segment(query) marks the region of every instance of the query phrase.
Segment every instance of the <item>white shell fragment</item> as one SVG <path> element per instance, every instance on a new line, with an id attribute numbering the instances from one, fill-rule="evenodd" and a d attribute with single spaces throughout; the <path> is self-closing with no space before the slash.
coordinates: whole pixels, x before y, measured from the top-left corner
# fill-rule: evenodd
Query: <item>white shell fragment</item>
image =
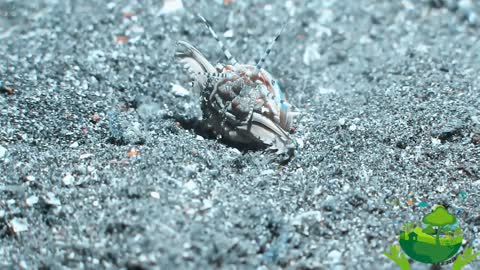
<path id="1" fill-rule="evenodd" d="M 64 176 L 62 180 L 63 184 L 67 186 L 72 185 L 75 181 L 75 177 L 70 174 L 68 174 Z"/>
<path id="2" fill-rule="evenodd" d="M 160 199 L 160 193 L 155 191 L 151 191 L 153 192 L 150 192 L 150 196 L 155 199 Z"/>
<path id="3" fill-rule="evenodd" d="M 79 159 L 84 160 L 82 159 L 87 159 L 93 156 L 93 154 L 87 153 L 83 154 L 82 153 L 79 157 Z"/>
<path id="4" fill-rule="evenodd" d="M 319 52 L 319 48 L 318 44 L 311 44 L 306 46 L 305 51 L 303 57 L 303 63 L 308 66 L 312 63 L 321 59 L 321 56 Z"/>
<path id="5" fill-rule="evenodd" d="M 0 145 L 0 159 L 2 159 L 6 156 L 7 150 L 6 148 Z"/>
<path id="6" fill-rule="evenodd" d="M 26 200 L 26 205 L 29 207 L 31 207 L 38 203 L 39 199 L 37 196 L 33 195 L 29 197 Z"/>
<path id="7" fill-rule="evenodd" d="M 43 198 L 44 202 L 48 205 L 55 206 L 59 206 L 61 205 L 61 201 L 56 196 L 53 192 L 48 192 Z"/>
<path id="8" fill-rule="evenodd" d="M 224 37 L 227 38 L 232 38 L 234 36 L 234 32 L 233 29 L 231 29 L 227 30 L 224 34 Z"/>
<path id="9" fill-rule="evenodd" d="M 72 145 L 71 143 L 69 147 L 72 148 L 78 148 L 79 144 L 78 142 L 73 142 Z"/>
<path id="10" fill-rule="evenodd" d="M 164 15 L 176 12 L 184 9 L 184 8 L 182 0 L 164 0 L 162 8 L 159 13 L 160 15 Z"/>
<path id="11" fill-rule="evenodd" d="M 28 231 L 29 227 L 29 225 L 25 218 L 14 218 L 8 222 L 8 225 L 12 231 L 16 234 L 23 232 Z"/>
<path id="12" fill-rule="evenodd" d="M 182 97 L 190 95 L 190 92 L 182 86 L 177 84 L 171 84 L 172 86 L 171 90 L 174 95 L 177 96 Z"/>

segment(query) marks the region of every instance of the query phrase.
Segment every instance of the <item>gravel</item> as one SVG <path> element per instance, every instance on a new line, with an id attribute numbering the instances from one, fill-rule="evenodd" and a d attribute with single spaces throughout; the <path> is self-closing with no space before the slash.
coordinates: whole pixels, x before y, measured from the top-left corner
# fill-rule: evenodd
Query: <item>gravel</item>
<path id="1" fill-rule="evenodd" d="M 337 1 L 261 1 L 257 0 L 201 1 L 154 1 L 68 1 L 46 0 L 24 1 L 0 0 L 0 269 L 213 269 L 395 269 L 395 265 L 383 255 L 406 221 L 418 222 L 436 204 L 443 204 L 458 217 L 467 243 L 479 251 L 480 127 L 480 58 L 478 6 L 475 1 Z M 199 97 L 189 91 L 187 75 L 174 60 L 175 40 L 185 40 L 198 47 L 213 64 L 224 60 L 220 49 L 192 11 L 206 15 L 234 55 L 243 63 L 254 64 L 288 17 L 289 24 L 266 63 L 267 69 L 278 78 L 290 100 L 301 112 L 292 137 L 300 143 L 294 159 L 282 167 L 269 152 L 243 150 L 216 140 L 200 123 Z M 412 269 L 429 269 L 428 265 L 413 262 Z M 463 269 L 480 269 L 478 259 Z"/>

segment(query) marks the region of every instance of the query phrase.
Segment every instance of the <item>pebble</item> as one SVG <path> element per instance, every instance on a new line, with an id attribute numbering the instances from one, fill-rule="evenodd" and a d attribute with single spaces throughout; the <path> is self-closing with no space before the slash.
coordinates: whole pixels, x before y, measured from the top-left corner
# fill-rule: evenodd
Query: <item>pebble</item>
<path id="1" fill-rule="evenodd" d="M 190 191 L 194 191 L 198 189 L 196 188 L 198 188 L 196 183 L 192 180 L 188 181 L 188 182 L 184 184 L 184 188 L 185 188 Z"/>
<path id="2" fill-rule="evenodd" d="M 66 174 L 62 180 L 63 184 L 67 186 L 71 185 L 75 182 L 75 178 L 71 174 L 67 174 L 67 176 Z"/>
<path id="3" fill-rule="evenodd" d="M 341 259 L 342 255 L 341 252 L 337 250 L 333 250 L 329 252 L 328 257 L 330 261 L 330 262 L 334 263 L 338 263 L 341 262 L 342 258 Z"/>
<path id="4" fill-rule="evenodd" d="M 436 187 L 436 191 L 440 193 L 443 193 L 445 190 L 445 186 L 440 186 L 440 185 Z"/>
<path id="5" fill-rule="evenodd" d="M 213 204 L 213 201 L 211 200 L 207 200 L 209 199 L 203 201 L 203 206 L 202 204 L 201 210 L 204 211 L 209 209 L 212 208 Z"/>
<path id="6" fill-rule="evenodd" d="M 319 48 L 318 44 L 314 43 L 316 44 L 311 44 L 306 46 L 305 51 L 303 57 L 303 63 L 308 66 L 312 63 L 321 59 L 321 56 L 319 52 Z"/>
<path id="7" fill-rule="evenodd" d="M 34 205 L 38 203 L 39 199 L 37 196 L 33 195 L 29 197 L 26 200 L 26 204 L 28 207 L 32 207 Z"/>
<path id="8" fill-rule="evenodd" d="M 242 155 L 242 152 L 236 148 L 228 148 L 228 151 L 233 154 L 238 155 Z"/>
<path id="9" fill-rule="evenodd" d="M 267 12 L 271 12 L 273 10 L 273 6 L 270 4 L 268 4 L 264 6 L 264 10 Z"/>
<path id="10" fill-rule="evenodd" d="M 321 25 L 327 25 L 334 21 L 335 17 L 335 13 L 334 12 L 332 9 L 324 9 L 320 12 L 320 16 L 317 18 L 317 22 Z"/>
<path id="11" fill-rule="evenodd" d="M 231 29 L 227 30 L 224 34 L 224 37 L 227 38 L 232 38 L 234 36 L 234 32 L 233 29 Z"/>
<path id="12" fill-rule="evenodd" d="M 289 1 L 285 1 L 285 6 L 287 11 L 288 11 L 290 16 L 293 16 L 295 14 L 297 5 L 292 1 L 290 0 Z"/>
<path id="13" fill-rule="evenodd" d="M 116 3 L 114 2 L 110 2 L 107 4 L 107 8 L 110 10 L 112 10 L 116 7 Z"/>
<path id="14" fill-rule="evenodd" d="M 324 189 L 322 185 L 321 185 L 317 187 L 314 191 L 313 195 L 316 196 L 317 196 L 323 193 Z"/>
<path id="15" fill-rule="evenodd" d="M 474 115 L 473 116 L 472 114 L 471 119 L 474 124 L 480 125 L 480 116 Z"/>
<path id="16" fill-rule="evenodd" d="M 437 146 L 441 144 L 441 140 L 436 138 L 433 138 L 432 136 L 431 141 L 433 146 Z"/>
<path id="17" fill-rule="evenodd" d="M 188 96 L 190 95 L 190 91 L 189 91 L 182 86 L 177 84 L 172 84 L 171 92 L 176 96 L 183 97 Z"/>
<path id="18" fill-rule="evenodd" d="M 472 0 L 462 0 L 458 1 L 458 10 L 462 13 L 467 14 L 473 11 L 474 7 Z"/>
<path id="19" fill-rule="evenodd" d="M 87 153 L 83 154 L 82 153 L 79 157 L 80 160 L 89 158 L 93 156 L 93 154 Z"/>
<path id="20" fill-rule="evenodd" d="M 22 260 L 18 263 L 18 265 L 21 270 L 30 269 L 31 269 L 31 266 L 30 268 L 26 261 Z"/>
<path id="21" fill-rule="evenodd" d="M 194 176 L 197 172 L 197 169 L 198 165 L 196 164 L 189 164 L 184 166 L 185 171 L 189 177 L 190 177 Z"/>
<path id="22" fill-rule="evenodd" d="M 68 147 L 73 148 L 77 148 L 79 146 L 78 142 L 74 142 Z"/>
<path id="23" fill-rule="evenodd" d="M 183 10 L 184 8 L 182 1 L 183 0 L 164 0 L 163 3 L 163 5 L 159 13 L 161 15 L 165 15 L 173 13 L 179 11 Z"/>
<path id="24" fill-rule="evenodd" d="M 150 196 L 155 199 L 160 199 L 160 195 L 159 192 L 153 191 L 151 193 L 150 191 Z"/>
<path id="25" fill-rule="evenodd" d="M 296 138 L 296 141 L 299 149 L 303 149 L 305 144 L 304 145 L 304 140 L 300 138 Z"/>
<path id="26" fill-rule="evenodd" d="M 467 18 L 468 23 L 472 26 L 475 26 L 476 25 L 478 20 L 477 15 L 477 14 L 473 12 L 469 12 L 471 13 L 468 13 Z"/>
<path id="27" fill-rule="evenodd" d="M 263 170 L 261 173 L 261 175 L 271 175 L 275 173 L 275 171 L 271 169 L 266 169 L 268 170 Z"/>
<path id="28" fill-rule="evenodd" d="M 323 220 L 323 216 L 321 211 L 316 211 L 312 210 L 312 211 L 305 212 L 297 215 L 291 219 L 291 224 L 294 226 L 299 226 L 303 225 L 306 220 L 309 219 L 310 219 L 316 222 L 317 223 Z"/>
<path id="29" fill-rule="evenodd" d="M 320 87 L 317 92 L 320 94 L 332 94 L 336 93 L 336 90 L 332 88 L 326 88 Z"/>
<path id="30" fill-rule="evenodd" d="M 28 231 L 29 227 L 28 223 L 27 223 L 26 219 L 22 218 L 14 218 L 8 223 L 9 227 L 13 230 L 13 232 L 17 234 L 23 232 Z"/>
<path id="31" fill-rule="evenodd" d="M 76 166 L 74 171 L 75 173 L 76 174 L 83 175 L 87 174 L 87 168 L 84 164 L 80 164 Z"/>
<path id="32" fill-rule="evenodd" d="M 91 173 L 95 171 L 95 167 L 91 166 L 87 166 L 87 172 Z"/>
<path id="33" fill-rule="evenodd" d="M 7 150 L 5 147 L 1 146 L 0 147 L 0 159 L 4 158 L 6 154 Z"/>
<path id="34" fill-rule="evenodd" d="M 61 201 L 56 196 L 53 192 L 48 192 L 43 198 L 44 202 L 48 205 L 55 206 L 59 206 L 61 205 Z"/>
<path id="35" fill-rule="evenodd" d="M 344 193 L 348 193 L 349 192 L 351 188 L 350 184 L 347 183 L 346 182 L 342 188 L 342 190 Z"/>

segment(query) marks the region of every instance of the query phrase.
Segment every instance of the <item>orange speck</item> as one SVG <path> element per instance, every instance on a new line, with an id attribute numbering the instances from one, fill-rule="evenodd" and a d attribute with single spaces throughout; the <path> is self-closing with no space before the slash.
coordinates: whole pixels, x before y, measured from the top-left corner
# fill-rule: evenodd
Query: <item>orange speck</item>
<path id="1" fill-rule="evenodd" d="M 406 201 L 408 202 L 407 203 L 408 205 L 412 205 L 413 203 L 414 202 L 410 199 Z"/>
<path id="2" fill-rule="evenodd" d="M 116 37 L 116 38 L 118 42 L 123 43 L 127 43 L 129 40 L 129 38 L 125 36 L 120 36 L 122 35 Z"/>
<path id="3" fill-rule="evenodd" d="M 132 12 L 123 12 L 123 14 L 122 14 L 124 18 L 130 18 L 134 16 L 135 14 Z"/>
<path id="4" fill-rule="evenodd" d="M 228 5 L 232 4 L 234 0 L 224 0 L 224 5 Z"/>
<path id="5" fill-rule="evenodd" d="M 139 151 L 135 149 L 132 149 L 128 151 L 128 157 L 135 157 L 139 155 L 140 153 Z"/>

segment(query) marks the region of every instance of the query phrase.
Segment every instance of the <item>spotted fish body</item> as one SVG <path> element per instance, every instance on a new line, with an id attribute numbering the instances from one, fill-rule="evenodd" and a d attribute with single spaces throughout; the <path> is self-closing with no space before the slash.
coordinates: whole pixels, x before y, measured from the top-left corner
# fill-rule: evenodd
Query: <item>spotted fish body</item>
<path id="1" fill-rule="evenodd" d="M 277 81 L 273 76 L 258 64 L 256 66 L 239 64 L 224 47 L 206 20 L 200 17 L 207 25 L 210 31 L 219 42 L 226 56 L 232 64 L 218 64 L 214 67 L 199 51 L 187 42 L 181 41 L 177 42 L 177 51 L 175 55 L 178 60 L 185 65 L 193 79 L 195 89 L 199 91 L 202 99 L 201 106 L 204 120 L 208 126 L 217 136 L 236 143 L 259 146 L 268 147 L 280 154 L 292 155 L 295 145 L 288 132 L 291 128 L 294 116 L 298 114 L 294 108 L 286 99 Z"/>

